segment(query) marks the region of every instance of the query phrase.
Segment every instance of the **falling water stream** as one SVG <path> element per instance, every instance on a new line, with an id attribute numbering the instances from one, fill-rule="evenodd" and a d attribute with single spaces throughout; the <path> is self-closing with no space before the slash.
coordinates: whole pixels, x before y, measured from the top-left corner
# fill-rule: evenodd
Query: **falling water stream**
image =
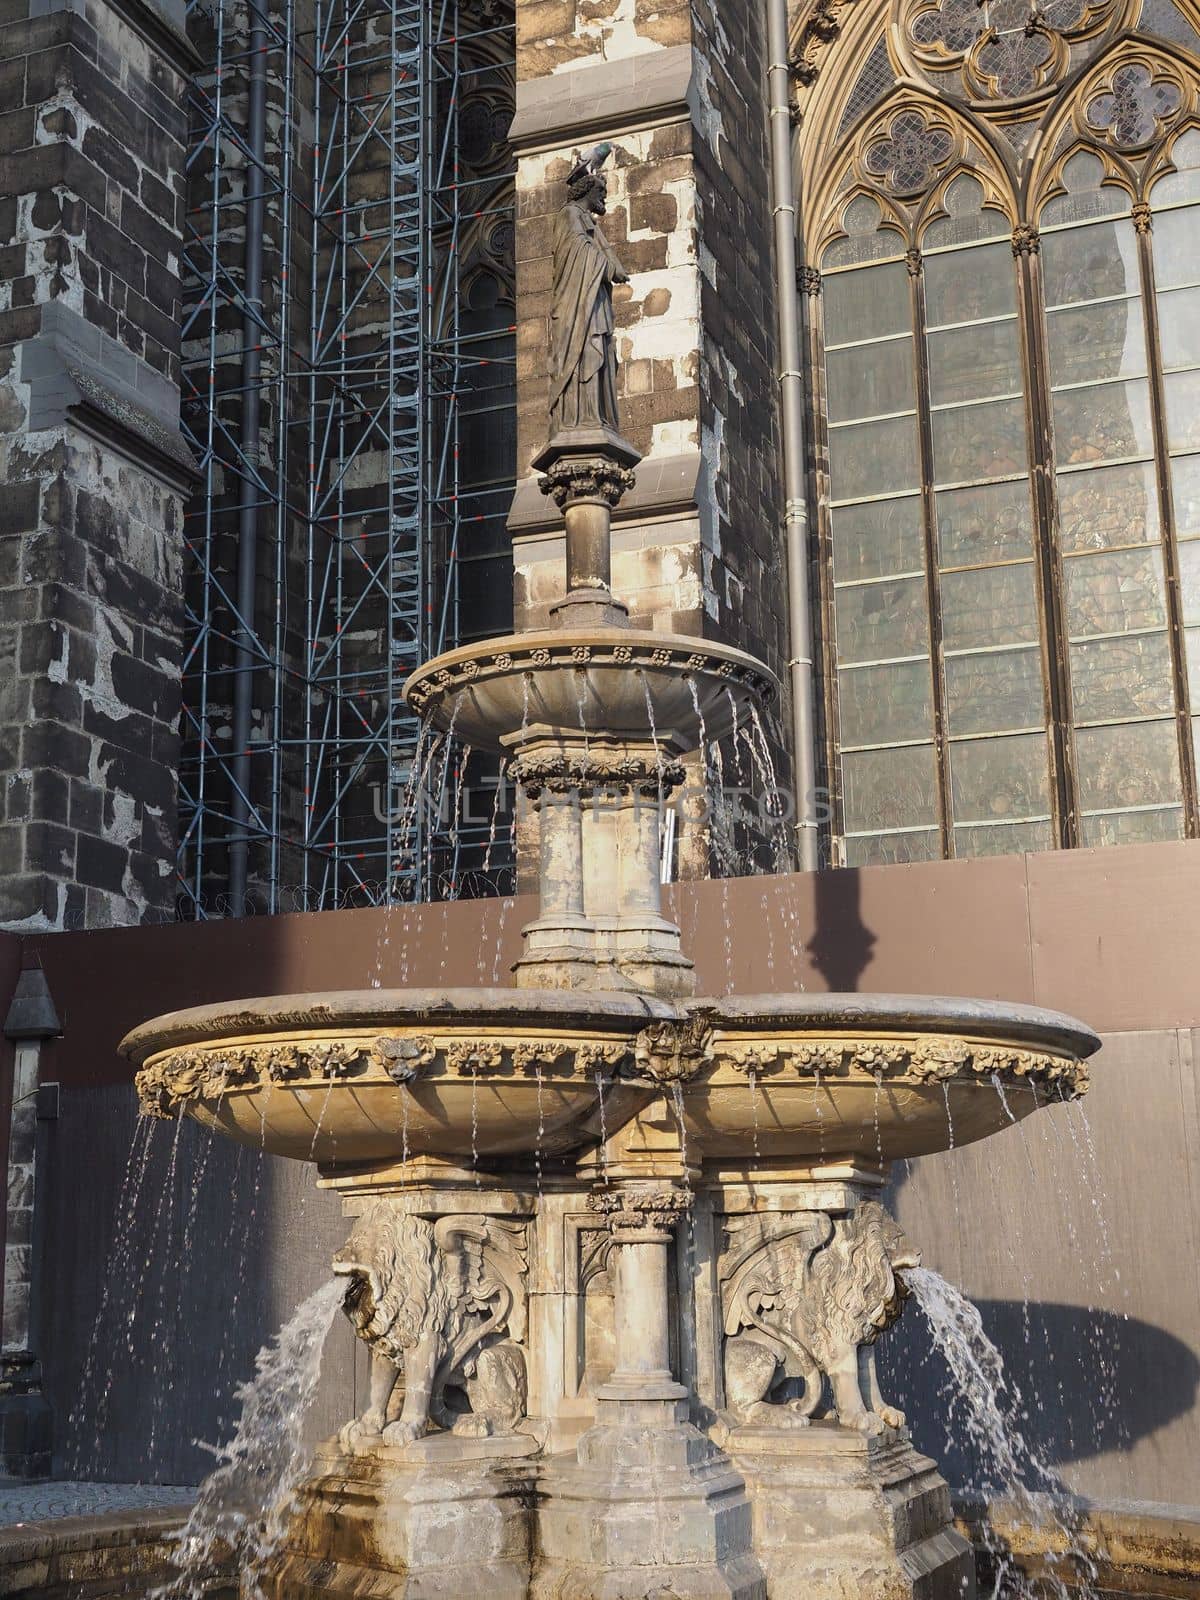
<path id="1" fill-rule="evenodd" d="M 310 1462 L 310 1453 L 303 1441 L 304 1423 L 316 1393 L 323 1347 L 345 1293 L 345 1285 L 335 1279 L 324 1284 L 300 1306 L 282 1330 L 257 1355 L 255 1377 L 237 1391 L 242 1413 L 230 1442 L 211 1451 L 219 1464 L 201 1486 L 194 1506 L 178 1537 L 177 1577 L 153 1591 L 149 1600 L 201 1600 L 213 1578 L 233 1562 L 246 1600 L 258 1600 L 262 1593 L 259 1580 L 268 1562 L 280 1550 L 294 1505 L 297 1487 Z"/>
<path id="2" fill-rule="evenodd" d="M 1005 1372 L 1002 1355 L 985 1331 L 979 1310 L 955 1287 L 930 1268 L 906 1268 L 903 1279 L 928 1322 L 935 1347 L 950 1371 L 943 1389 L 947 1443 L 961 1427 L 980 1462 L 981 1482 L 967 1487 L 977 1491 L 986 1504 L 1001 1499 L 1027 1526 L 1050 1530 L 1055 1536 L 1045 1557 L 1047 1568 L 1040 1576 L 1040 1589 L 1017 1569 L 1012 1556 L 985 1516 L 979 1537 L 995 1568 L 993 1596 L 1030 1597 L 1048 1592 L 1062 1600 L 1095 1600 L 1095 1566 L 1078 1544 L 1072 1503 L 1060 1478 L 1027 1441 L 1016 1420 L 1025 1410 L 1021 1392 Z"/>

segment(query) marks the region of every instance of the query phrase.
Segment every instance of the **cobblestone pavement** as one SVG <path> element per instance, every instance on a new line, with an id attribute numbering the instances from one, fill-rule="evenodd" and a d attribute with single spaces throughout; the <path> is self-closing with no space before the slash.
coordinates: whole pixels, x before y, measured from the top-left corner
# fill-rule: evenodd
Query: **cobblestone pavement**
<path id="1" fill-rule="evenodd" d="M 93 1516 L 128 1510 L 188 1505 L 195 1499 L 196 1489 L 187 1487 L 62 1481 L 39 1483 L 17 1483 L 0 1481 L 0 1527 L 64 1517 Z"/>

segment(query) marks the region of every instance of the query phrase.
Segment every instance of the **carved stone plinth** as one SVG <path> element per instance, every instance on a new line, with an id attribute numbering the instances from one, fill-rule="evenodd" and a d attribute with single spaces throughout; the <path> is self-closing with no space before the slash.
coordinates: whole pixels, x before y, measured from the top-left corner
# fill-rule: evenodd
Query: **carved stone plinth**
<path id="1" fill-rule="evenodd" d="M 746 1484 L 753 1508 L 753 1546 L 766 1575 L 769 1600 L 973 1600 L 976 1590 L 973 1553 L 967 1541 L 955 1531 L 948 1487 L 931 1461 L 917 1453 L 900 1430 L 869 1436 L 828 1421 L 797 1429 L 747 1425 L 731 1429 L 725 1448 Z"/>
<path id="2" fill-rule="evenodd" d="M 610 1420 L 582 1435 L 575 1459 L 548 1461 L 542 1470 L 538 1561 L 530 1591 L 531 1600 L 658 1600 L 665 1596 L 686 1596 L 688 1600 L 768 1600 L 762 1570 L 751 1550 L 751 1509 L 741 1477 L 705 1436 L 684 1421 L 662 1426 L 660 1404 L 634 1404 L 603 1407 Z"/>
<path id="3" fill-rule="evenodd" d="M 331 1448 L 321 1452 L 299 1495 L 299 1507 L 283 1554 L 265 1587 L 270 1600 L 327 1600 L 369 1596 L 371 1600 L 461 1600 L 465 1595 L 486 1594 L 489 1600 L 526 1600 L 531 1556 L 536 1442 L 523 1436 L 469 1440 L 438 1433 L 399 1449 L 381 1445 L 369 1453 L 347 1454 Z"/>

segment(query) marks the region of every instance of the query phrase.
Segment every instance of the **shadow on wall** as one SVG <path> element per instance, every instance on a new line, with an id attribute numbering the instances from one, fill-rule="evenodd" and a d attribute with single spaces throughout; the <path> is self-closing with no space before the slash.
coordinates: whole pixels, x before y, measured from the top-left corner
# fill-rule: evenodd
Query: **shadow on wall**
<path id="1" fill-rule="evenodd" d="M 1023 1401 L 1014 1419 L 1034 1457 L 1052 1470 L 1109 1453 L 1120 1454 L 1194 1407 L 1200 1379 L 1200 1361 L 1193 1350 L 1163 1329 L 1113 1312 L 1053 1303 L 977 1299 L 984 1329 L 1001 1353 L 1010 1387 L 1020 1392 Z M 911 1302 L 896 1327 L 879 1344 L 879 1362 L 887 1396 L 906 1412 L 916 1447 L 937 1460 L 949 1482 L 957 1488 L 977 1488 L 989 1483 L 989 1463 L 979 1460 L 967 1439 L 960 1408 L 951 1405 L 946 1364 L 931 1346 L 924 1317 Z M 1128 1498 L 1138 1500 L 1137 1483 L 1130 1483 Z"/>
<path id="2" fill-rule="evenodd" d="M 814 932 L 806 947 L 807 958 L 824 979 L 830 992 L 856 992 L 865 971 L 872 962 L 876 936 L 861 920 L 861 876 L 858 869 L 847 869 L 819 871 L 814 877 Z"/>
<path id="3" fill-rule="evenodd" d="M 209 1446 L 228 1440 L 240 1408 L 236 1389 L 254 1374 L 256 1354 L 300 1301 L 325 1278 L 329 1255 L 345 1234 L 336 1197 L 315 1193 L 309 1168 L 285 1164 L 205 1130 L 191 1121 L 137 1123 L 133 1089 L 123 1085 L 64 1094 L 50 1183 L 44 1341 L 47 1392 L 54 1410 L 55 1475 L 132 1482 L 195 1484 L 214 1466 Z M 354 1342 L 347 1331 L 331 1339 L 313 1423 L 318 1437 L 348 1414 Z"/>

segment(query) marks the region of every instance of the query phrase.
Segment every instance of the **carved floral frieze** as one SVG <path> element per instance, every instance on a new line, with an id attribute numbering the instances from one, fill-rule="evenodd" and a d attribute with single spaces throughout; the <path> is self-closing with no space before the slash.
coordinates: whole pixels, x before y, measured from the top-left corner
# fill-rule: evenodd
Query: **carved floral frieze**
<path id="1" fill-rule="evenodd" d="M 592 750 L 583 751 L 540 750 L 519 755 L 507 767 L 508 776 L 533 799 L 544 793 L 588 796 L 600 791 L 636 793 L 645 798 L 654 798 L 678 788 L 686 779 L 686 770 L 682 762 L 653 752 L 640 754 L 626 750 Z"/>
<path id="2" fill-rule="evenodd" d="M 581 665 L 573 653 L 580 647 L 566 638 L 560 643 L 519 648 L 506 641 L 506 648 L 491 654 L 480 651 L 468 662 L 438 669 L 426 677 L 418 676 L 406 692 L 411 708 L 422 716 L 442 699 L 453 699 L 460 691 L 494 677 L 562 666 L 576 671 Z M 683 674 L 706 672 L 745 686 L 760 706 L 772 704 L 776 694 L 774 681 L 747 661 L 732 661 L 708 651 L 646 644 L 639 641 L 626 644 L 595 644 L 590 647 L 589 668 L 620 666 L 653 671 L 673 670 Z"/>
<path id="3" fill-rule="evenodd" d="M 452 1040 L 441 1045 L 426 1037 L 384 1035 L 371 1039 L 344 1041 L 320 1040 L 239 1045 L 220 1048 L 196 1045 L 167 1054 L 141 1068 L 135 1081 L 143 1114 L 170 1120 L 180 1114 L 189 1102 L 218 1101 L 227 1093 L 248 1086 L 384 1075 L 396 1084 L 408 1085 L 442 1058 L 449 1073 L 469 1078 L 511 1072 L 534 1076 L 559 1074 L 611 1075 L 632 1057 L 631 1044 L 621 1041 L 500 1040 L 492 1038 Z"/>
<path id="4" fill-rule="evenodd" d="M 141 1069 L 136 1080 L 142 1112 L 155 1117 L 174 1118 L 189 1102 L 214 1101 L 242 1087 L 384 1076 L 403 1086 L 440 1063 L 452 1076 L 476 1079 L 513 1074 L 528 1076 L 626 1076 L 680 1092 L 703 1071 L 725 1067 L 756 1081 L 790 1074 L 816 1078 L 864 1074 L 928 1084 L 975 1079 L 1027 1082 L 1061 1099 L 1081 1096 L 1088 1088 L 1087 1065 L 1072 1058 L 1017 1046 L 973 1043 L 951 1035 L 927 1035 L 905 1040 L 861 1038 L 722 1038 L 709 1017 L 703 1014 L 682 1020 L 651 1023 L 631 1038 L 602 1040 L 513 1039 L 490 1036 L 437 1041 L 427 1036 L 381 1036 L 360 1039 L 263 1042 L 229 1046 L 194 1045 L 166 1054 Z"/>
<path id="5" fill-rule="evenodd" d="M 818 1041 L 765 1039 L 748 1041 L 712 1039 L 707 1046 L 707 1057 L 748 1076 L 763 1077 L 790 1071 L 802 1076 L 847 1075 L 856 1071 L 879 1077 L 890 1075 L 925 1083 L 993 1076 L 1014 1078 L 1051 1088 L 1070 1097 L 1085 1094 L 1089 1083 L 1087 1065 L 1077 1059 L 1014 1046 L 977 1044 L 950 1035 L 927 1035 L 910 1040 L 844 1039 Z"/>

